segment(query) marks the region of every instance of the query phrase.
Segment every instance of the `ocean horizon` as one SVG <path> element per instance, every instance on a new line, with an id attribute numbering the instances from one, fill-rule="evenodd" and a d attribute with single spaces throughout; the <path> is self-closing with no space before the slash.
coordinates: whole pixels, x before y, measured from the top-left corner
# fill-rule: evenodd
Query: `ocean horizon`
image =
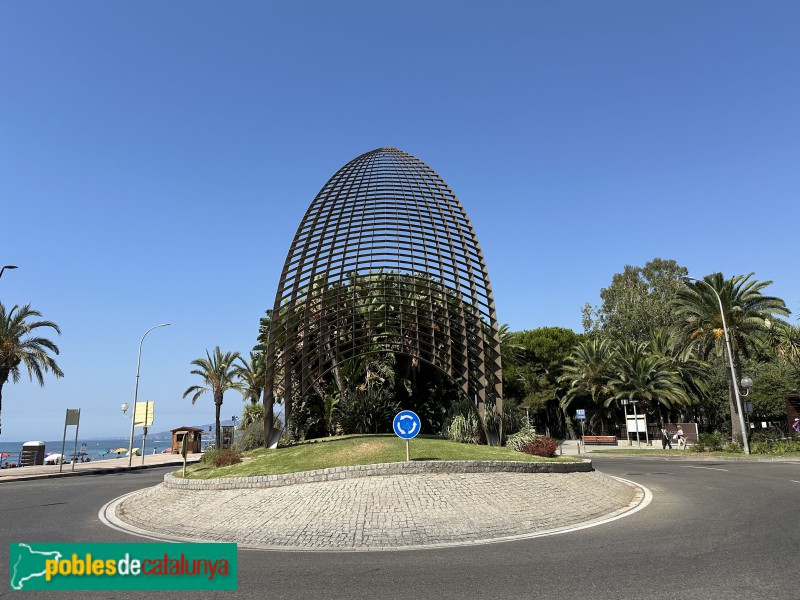
<path id="1" fill-rule="evenodd" d="M 85 451 L 89 457 L 91 461 L 108 460 L 126 456 L 130 438 L 115 438 L 87 439 L 78 438 L 77 451 Z M 45 447 L 45 455 L 52 453 L 61 453 L 62 440 L 53 441 L 39 440 L 0 442 L 0 453 L 9 455 L 2 458 L 2 462 L 18 463 L 23 444 L 29 441 L 44 441 Z M 148 436 L 146 442 L 145 453 L 149 454 L 161 452 L 166 449 L 171 447 L 171 438 L 155 437 Z M 68 458 L 75 450 L 75 438 L 69 439 L 69 436 L 64 445 L 64 453 Z M 134 448 L 142 449 L 142 436 L 140 434 L 134 437 Z M 125 451 L 118 454 L 111 451 L 124 447 Z"/>

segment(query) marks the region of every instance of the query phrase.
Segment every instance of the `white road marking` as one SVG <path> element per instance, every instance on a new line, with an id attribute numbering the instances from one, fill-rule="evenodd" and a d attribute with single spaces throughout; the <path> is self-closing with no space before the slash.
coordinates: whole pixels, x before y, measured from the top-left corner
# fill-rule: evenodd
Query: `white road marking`
<path id="1" fill-rule="evenodd" d="M 790 480 L 791 482 L 800 484 L 800 481 Z"/>
<path id="2" fill-rule="evenodd" d="M 711 467 L 693 466 L 688 466 L 685 468 L 705 469 L 710 470 L 714 470 L 727 472 L 728 470 L 727 469 L 715 468 Z"/>

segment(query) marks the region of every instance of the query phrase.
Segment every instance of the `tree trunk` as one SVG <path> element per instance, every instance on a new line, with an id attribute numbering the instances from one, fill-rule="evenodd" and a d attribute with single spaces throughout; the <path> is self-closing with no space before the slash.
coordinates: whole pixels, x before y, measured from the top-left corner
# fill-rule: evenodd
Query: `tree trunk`
<path id="1" fill-rule="evenodd" d="M 1 381 L 0 379 L 0 435 L 2 432 L 2 424 L 1 420 L 2 408 L 2 389 L 6 379 L 2 379 Z"/>
<path id="2" fill-rule="evenodd" d="M 742 443 L 743 436 L 739 418 L 739 412 L 737 406 L 735 389 L 734 388 L 735 382 L 739 381 L 740 375 L 740 368 L 738 355 L 734 353 L 733 362 L 735 371 L 731 373 L 730 364 L 726 368 L 726 373 L 728 378 L 729 390 L 729 402 L 731 419 L 732 441 L 736 443 Z"/>
<path id="3" fill-rule="evenodd" d="M 222 399 L 221 394 L 218 400 L 215 398 L 215 447 L 217 450 L 221 449 L 221 439 L 220 416 L 222 403 Z"/>

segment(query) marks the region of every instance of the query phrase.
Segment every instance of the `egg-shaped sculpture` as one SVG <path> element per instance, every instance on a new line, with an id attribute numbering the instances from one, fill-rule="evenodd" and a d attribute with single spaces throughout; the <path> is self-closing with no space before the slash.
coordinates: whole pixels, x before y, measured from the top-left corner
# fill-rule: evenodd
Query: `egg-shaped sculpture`
<path id="1" fill-rule="evenodd" d="M 366 355 L 389 352 L 410 357 L 416 365 L 428 363 L 459 384 L 466 397 L 475 402 L 482 418 L 488 401 L 502 415 L 502 378 L 499 335 L 494 301 L 484 258 L 471 222 L 455 194 L 434 170 L 417 158 L 398 149 L 384 147 L 356 157 L 336 172 L 317 194 L 297 229 L 282 271 L 271 316 L 266 359 L 266 377 L 264 394 L 266 442 L 270 440 L 273 402 L 277 396 L 286 402 L 287 419 L 292 405 L 341 364 Z M 499 441 L 501 433 L 496 425 L 486 432 L 490 443 Z"/>

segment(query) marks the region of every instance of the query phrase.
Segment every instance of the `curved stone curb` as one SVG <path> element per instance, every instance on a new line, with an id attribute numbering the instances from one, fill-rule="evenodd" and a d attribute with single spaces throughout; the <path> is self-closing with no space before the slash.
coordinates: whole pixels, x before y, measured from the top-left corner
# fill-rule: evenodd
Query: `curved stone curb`
<path id="1" fill-rule="evenodd" d="M 567 473 L 590 472 L 594 470 L 590 459 L 581 459 L 580 462 L 536 462 L 514 461 L 418 461 L 338 467 L 277 475 L 207 479 L 184 479 L 167 472 L 164 477 L 164 486 L 173 489 L 198 490 L 266 489 L 298 484 L 323 482 L 374 476 L 433 474 L 505 472 L 522 473 Z"/>

